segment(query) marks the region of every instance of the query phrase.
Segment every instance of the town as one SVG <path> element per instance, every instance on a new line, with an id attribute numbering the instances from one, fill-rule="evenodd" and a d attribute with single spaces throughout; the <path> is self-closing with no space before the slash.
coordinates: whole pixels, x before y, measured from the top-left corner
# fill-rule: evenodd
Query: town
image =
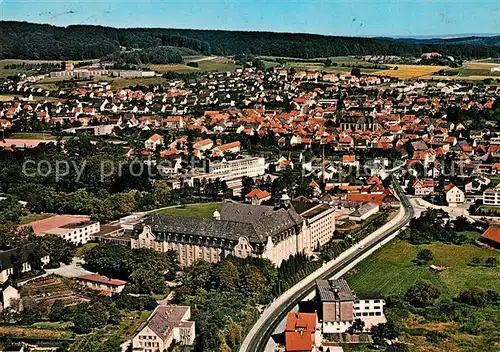
<path id="1" fill-rule="evenodd" d="M 332 57 L 312 65 L 286 58 L 218 56 L 188 61 L 192 70 L 215 59 L 221 68 L 182 72 L 122 66 L 111 58 L 79 62 L 67 60 L 48 63 L 10 64 L 15 73 L 0 78 L 0 184 L 2 193 L 0 199 L 0 344 L 5 351 L 229 351 L 390 351 L 494 351 L 499 349 L 500 285 L 498 270 L 500 255 L 500 60 L 468 60 L 437 52 L 425 52 L 415 57 L 376 55 Z M 480 67 L 491 74 L 477 79 L 455 74 L 462 67 Z"/>

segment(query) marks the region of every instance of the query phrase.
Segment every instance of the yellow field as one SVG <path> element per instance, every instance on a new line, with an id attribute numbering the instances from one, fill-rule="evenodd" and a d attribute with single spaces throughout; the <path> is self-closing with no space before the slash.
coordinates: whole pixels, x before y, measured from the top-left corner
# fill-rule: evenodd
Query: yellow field
<path id="1" fill-rule="evenodd" d="M 490 63 L 484 62 L 472 61 L 466 63 L 466 67 L 469 69 L 476 69 L 485 70 L 489 70 L 492 68 L 500 66 L 500 63 Z"/>
<path id="2" fill-rule="evenodd" d="M 153 70 L 160 73 L 173 72 L 186 72 L 184 71 L 190 72 L 195 71 L 199 71 L 197 68 L 191 67 L 184 64 L 172 64 L 164 65 L 159 64 L 155 65 L 151 65 L 151 70 Z"/>
<path id="3" fill-rule="evenodd" d="M 388 76 L 403 79 L 417 78 L 423 76 L 429 75 L 440 70 L 449 68 L 446 66 L 441 66 L 421 65 L 388 65 L 393 69 L 387 70 L 383 70 L 372 73 L 381 76 Z M 395 71 L 394 69 L 396 66 L 399 68 Z"/>

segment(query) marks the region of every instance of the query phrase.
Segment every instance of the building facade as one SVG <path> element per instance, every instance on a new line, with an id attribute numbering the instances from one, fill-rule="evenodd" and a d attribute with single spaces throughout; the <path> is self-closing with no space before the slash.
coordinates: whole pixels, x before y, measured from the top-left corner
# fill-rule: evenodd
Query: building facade
<path id="1" fill-rule="evenodd" d="M 483 203 L 484 205 L 495 206 L 500 206 L 500 190 L 498 189 L 488 189 L 483 192 Z"/>
<path id="2" fill-rule="evenodd" d="M 318 307 L 318 316 L 322 329 L 322 333 L 345 333 L 352 325 L 355 319 L 361 319 L 365 324 L 365 329 L 369 330 L 372 325 L 383 323 L 387 321 L 383 312 L 385 301 L 378 295 L 374 294 L 357 297 L 344 279 L 337 280 L 316 280 L 316 300 Z"/>
<path id="3" fill-rule="evenodd" d="M 172 306 L 160 304 L 151 314 L 146 323 L 140 329 L 132 339 L 132 350 L 139 352 L 161 352 L 167 350 L 174 341 L 182 345 L 193 345 L 195 337 L 195 325 L 194 321 L 189 321 L 191 314 L 190 306 Z"/>
<path id="4" fill-rule="evenodd" d="M 43 233 L 48 234 L 52 234 L 61 237 L 67 241 L 77 245 L 85 244 L 90 241 L 94 234 L 100 233 L 100 223 L 97 221 L 84 221 L 82 222 L 69 224 L 48 230 Z"/>

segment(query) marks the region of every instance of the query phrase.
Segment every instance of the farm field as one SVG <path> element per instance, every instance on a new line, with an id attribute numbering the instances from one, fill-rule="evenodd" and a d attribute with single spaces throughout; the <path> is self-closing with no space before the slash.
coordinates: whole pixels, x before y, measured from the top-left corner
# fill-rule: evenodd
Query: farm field
<path id="1" fill-rule="evenodd" d="M 221 72 L 234 71 L 238 66 L 232 62 L 224 57 L 209 56 L 196 56 L 192 57 L 185 57 L 186 64 L 177 64 L 155 65 L 151 65 L 151 69 L 155 71 L 160 73 L 173 72 L 192 72 L 215 71 Z M 198 67 L 187 66 L 187 62 L 197 62 Z"/>
<path id="2" fill-rule="evenodd" d="M 51 135 L 51 132 L 41 133 L 43 132 L 13 132 L 9 137 L 9 138 L 16 139 L 28 139 L 41 140 L 39 139 L 46 140 L 57 140 L 56 136 Z M 31 214 L 34 215 L 40 215 L 38 214 Z"/>
<path id="3" fill-rule="evenodd" d="M 462 289 L 478 286 L 488 289 L 498 289 L 500 285 L 500 272 L 497 268 L 481 267 L 474 267 L 468 265 L 475 256 L 484 259 L 493 257 L 500 261 L 500 252 L 481 248 L 471 244 L 465 244 L 460 246 L 437 243 L 417 246 L 401 240 L 397 239 L 390 244 L 378 251 L 371 257 L 361 263 L 345 277 L 353 290 L 357 292 L 371 292 L 375 290 L 386 296 L 393 294 L 404 294 L 409 287 L 420 279 L 428 280 L 438 287 L 446 298 L 456 296 Z M 418 266 L 412 263 L 420 249 L 431 249 L 435 259 L 431 262 L 433 264 L 450 268 L 440 273 L 431 272 L 426 266 Z M 479 236 L 478 234 L 466 233 L 467 237 Z"/>
<path id="4" fill-rule="evenodd" d="M 28 326 L 23 327 L 19 326 L 0 326 L 0 335 L 7 337 L 24 337 L 28 338 L 59 339 L 66 339 L 71 338 L 72 334 L 71 330 L 57 330 L 52 327 L 46 328 L 39 328 Z"/>
<path id="5" fill-rule="evenodd" d="M 189 205 L 173 208 L 169 208 L 156 211 L 154 213 L 179 216 L 199 218 L 211 218 L 215 210 L 221 210 L 223 203 L 204 203 L 202 204 L 195 204 Z"/>
<path id="6" fill-rule="evenodd" d="M 396 78 L 405 79 L 418 78 L 423 76 L 427 76 L 431 74 L 440 70 L 447 69 L 447 66 L 442 66 L 420 65 L 387 65 L 392 68 L 388 70 L 380 70 L 376 72 L 377 75 L 394 77 Z M 398 67 L 398 69 L 394 70 L 395 67 Z"/>

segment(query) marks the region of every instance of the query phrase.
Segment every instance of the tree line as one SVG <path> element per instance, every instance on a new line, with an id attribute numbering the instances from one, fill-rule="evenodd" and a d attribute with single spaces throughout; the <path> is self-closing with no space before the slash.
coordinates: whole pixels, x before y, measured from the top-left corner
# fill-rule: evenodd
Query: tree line
<path id="1" fill-rule="evenodd" d="M 123 29 L 89 25 L 74 25 L 66 27 L 3 20 L 0 24 L 0 35 L 2 39 L 0 46 L 0 59 L 14 58 L 25 59 L 81 60 L 101 57 L 118 52 L 124 47 L 128 49 L 147 48 L 166 46 L 185 48 L 204 54 L 225 55 L 247 54 L 305 58 L 356 55 L 381 55 L 420 56 L 422 53 L 436 51 L 446 55 L 474 58 L 481 57 L 499 57 L 500 48 L 495 41 L 460 42 L 456 41 L 425 42 L 415 40 L 411 42 L 376 38 L 359 38 L 306 34 L 209 30 L 138 28 Z"/>

